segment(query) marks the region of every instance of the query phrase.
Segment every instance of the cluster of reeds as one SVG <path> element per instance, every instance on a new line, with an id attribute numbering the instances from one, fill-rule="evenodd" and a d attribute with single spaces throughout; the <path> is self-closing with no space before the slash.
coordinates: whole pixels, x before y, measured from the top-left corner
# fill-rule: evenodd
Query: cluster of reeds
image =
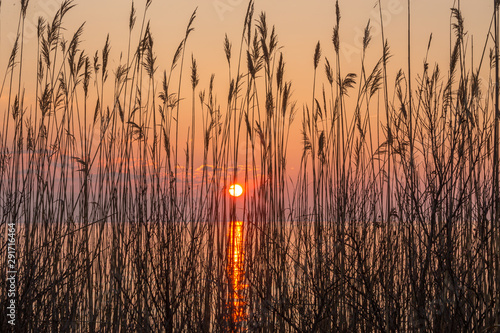
<path id="1" fill-rule="evenodd" d="M 129 25 L 129 46 L 116 69 L 109 68 L 110 41 L 107 37 L 102 50 L 91 54 L 80 48 L 83 25 L 67 40 L 63 28 L 66 13 L 76 5 L 73 0 L 64 0 L 52 20 L 39 19 L 35 101 L 28 100 L 23 89 L 23 62 L 32 60 L 23 55 L 24 22 L 29 1 L 21 0 L 18 36 L 9 60 L 0 95 L 9 98 L 0 133 L 0 229 L 5 235 L 8 223 L 17 223 L 17 330 L 27 332 L 167 331 L 355 332 L 384 331 L 497 331 L 500 326 L 500 249 L 498 169 L 498 80 L 497 1 L 493 15 L 495 44 L 488 63 L 482 59 L 478 66 L 469 60 L 461 8 L 452 8 L 453 45 L 446 69 L 426 62 L 415 79 L 409 69 L 399 71 L 393 84 L 389 79 L 390 48 L 382 30 L 382 56 L 372 69 L 365 66 L 365 56 L 373 42 L 369 22 L 366 27 L 359 73 L 344 73 L 340 54 L 342 21 L 337 1 L 332 41 L 334 53 L 323 58 L 319 41 L 309 64 L 314 78 L 310 101 L 304 101 L 301 113 L 295 101 L 275 28 L 269 25 L 265 14 L 254 15 L 254 1 L 249 2 L 237 51 L 226 37 L 223 43 L 229 71 L 228 97 L 218 101 L 215 75 L 211 76 L 208 89 L 199 88 L 199 75 L 194 55 L 187 70 L 185 52 L 195 25 L 196 11 L 192 14 L 169 68 L 158 74 L 154 40 L 147 17 L 152 0 L 146 0 L 140 27 L 136 27 L 136 10 L 132 1 Z M 294 121 L 300 123 L 303 146 L 297 179 L 288 179 L 288 144 Z M 191 120 L 187 140 L 183 145 L 178 117 L 191 107 Z M 230 183 L 240 181 L 247 190 L 243 199 L 230 199 L 226 193 Z M 6 267 L 7 242 L 1 242 L 0 267 Z M 188 69 L 192 91 L 181 91 Z M 11 329 L 4 314 L 0 319 L 1 331 Z M 489 64 L 489 81 L 481 82 L 480 75 Z M 243 223 L 235 224 L 237 208 L 242 208 Z M 4 310 L 9 298 L 2 292 L 0 300 Z M 195 141 L 203 141 L 202 151 L 196 150 Z M 0 274 L 0 284 L 6 285 L 6 274 Z M 202 168 L 194 164 L 201 155 Z"/>

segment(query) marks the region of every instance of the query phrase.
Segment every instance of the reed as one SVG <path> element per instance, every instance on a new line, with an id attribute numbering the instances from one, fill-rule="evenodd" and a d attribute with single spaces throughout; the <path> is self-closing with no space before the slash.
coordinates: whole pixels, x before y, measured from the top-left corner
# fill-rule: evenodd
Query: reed
<path id="1" fill-rule="evenodd" d="M 67 37 L 64 17 L 77 3 L 64 0 L 53 18 L 39 18 L 36 59 L 23 53 L 25 17 L 29 2 L 22 0 L 16 40 L 5 69 L 1 92 L 7 99 L 0 133 L 0 229 L 5 235 L 11 222 L 17 228 L 17 331 L 90 332 L 112 331 L 209 332 L 297 332 L 498 331 L 499 323 L 498 84 L 497 0 L 483 53 L 491 46 L 489 69 L 468 60 L 471 45 L 465 43 L 466 25 L 459 4 L 451 10 L 449 64 L 432 66 L 425 57 L 422 69 L 411 68 L 411 1 L 408 1 L 408 70 L 399 69 L 391 85 L 389 44 L 382 29 L 381 57 L 370 69 L 365 62 L 373 47 L 370 21 L 366 24 L 358 73 L 346 73 L 340 57 L 342 38 L 340 4 L 336 1 L 331 53 L 318 42 L 311 54 L 312 99 L 296 102 L 277 31 L 264 13 L 254 16 L 254 1 L 249 1 L 237 51 L 226 35 L 223 46 L 228 65 L 226 98 L 217 99 L 219 75 L 211 74 L 208 87 L 201 87 L 196 55 L 190 56 L 191 123 L 185 144 L 179 136 L 179 116 L 187 106 L 181 88 L 185 79 L 184 62 L 187 42 L 196 25 L 196 9 L 190 18 L 169 68 L 158 72 L 154 34 L 147 19 L 152 0 L 145 1 L 142 21 L 136 26 L 136 7 L 132 1 L 128 27 L 128 47 L 116 68 L 111 68 L 112 40 L 103 38 L 103 50 L 89 52 L 81 48 L 84 24 Z M 295 134 L 294 121 L 300 124 L 303 147 L 296 178 L 290 179 L 289 137 Z M 22 82 L 32 79 L 22 66 L 29 61 L 36 62 L 34 99 L 29 101 Z M 248 190 L 241 200 L 226 195 L 230 183 L 242 182 Z M 0 267 L 7 267 L 7 240 L 0 249 Z M 237 199 L 243 207 L 243 223 L 237 223 Z M 2 314 L 0 329 L 6 332 L 12 328 Z M 2 292 L 0 302 L 5 310 L 10 299 Z M 489 81 L 481 83 L 478 73 L 488 71 Z M 7 286 L 6 274 L 0 274 L 0 284 Z M 383 2 L 378 1 L 381 19 Z M 198 169 L 196 156 L 203 160 Z"/>

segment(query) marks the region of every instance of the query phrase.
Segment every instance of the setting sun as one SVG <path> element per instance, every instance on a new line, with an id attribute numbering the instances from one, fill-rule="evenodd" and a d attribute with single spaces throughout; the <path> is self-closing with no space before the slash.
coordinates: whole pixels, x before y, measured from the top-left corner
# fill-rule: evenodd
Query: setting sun
<path id="1" fill-rule="evenodd" d="M 229 188 L 229 194 L 234 197 L 238 197 L 242 195 L 243 191 L 243 189 L 241 185 L 237 184 L 232 184 Z"/>

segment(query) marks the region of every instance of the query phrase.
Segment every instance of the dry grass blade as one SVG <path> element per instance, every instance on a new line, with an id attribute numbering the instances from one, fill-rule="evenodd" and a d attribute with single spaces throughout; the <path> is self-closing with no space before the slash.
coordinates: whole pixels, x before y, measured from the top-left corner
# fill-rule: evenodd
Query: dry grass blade
<path id="1" fill-rule="evenodd" d="M 153 1 L 147 0 L 139 34 L 132 36 L 137 16 L 134 0 L 125 27 L 129 30 L 127 50 L 115 61 L 109 33 L 102 49 L 85 51 L 83 23 L 70 37 L 63 21 L 76 2 L 64 0 L 51 20 L 38 19 L 36 56 L 23 51 L 28 0 L 20 0 L 19 31 L 11 53 L 5 55 L 5 113 L 0 130 L 0 232 L 7 236 L 12 223 L 16 228 L 16 330 L 24 332 L 337 332 L 482 332 L 498 327 L 499 299 L 498 221 L 500 216 L 498 79 L 498 0 L 484 51 L 494 41 L 489 68 L 477 69 L 465 56 L 474 53 L 472 40 L 465 42 L 464 18 L 458 8 L 451 9 L 450 43 L 452 47 L 444 76 L 438 65 L 429 71 L 430 36 L 421 72 L 416 75 L 411 50 L 410 0 L 408 4 L 408 68 L 388 73 L 390 53 L 384 29 L 389 28 L 382 1 L 378 1 L 380 43 L 377 51 L 370 50 L 374 30 L 368 21 L 359 42 L 358 74 L 343 72 L 339 1 L 332 13 L 334 60 L 325 58 L 323 73 L 320 41 L 314 45 L 311 92 L 309 102 L 295 98 L 285 61 L 287 49 L 278 44 L 278 32 L 263 12 L 254 20 L 254 1 L 248 1 L 237 62 L 227 33 L 222 48 L 230 71 L 226 91 L 221 91 L 213 73 L 207 83 L 199 78 L 205 72 L 200 58 L 185 59 L 197 9 L 190 17 L 185 31 L 180 29 L 180 42 L 160 79 L 154 75 L 161 65 L 148 16 Z M 228 191 L 233 181 L 245 186 L 241 198 L 230 197 Z M 8 268 L 8 245 L 0 247 L 0 265 Z M 0 332 L 12 330 L 7 320 L 0 320 Z M 0 293 L 0 304 L 9 304 L 9 293 Z M 8 274 L 0 274 L 0 284 L 9 286 Z M 22 71 L 31 60 L 37 72 Z M 192 94 L 181 94 L 188 83 Z M 189 61 L 188 72 L 183 72 L 184 60 Z M 115 80 L 106 80 L 111 70 Z"/>

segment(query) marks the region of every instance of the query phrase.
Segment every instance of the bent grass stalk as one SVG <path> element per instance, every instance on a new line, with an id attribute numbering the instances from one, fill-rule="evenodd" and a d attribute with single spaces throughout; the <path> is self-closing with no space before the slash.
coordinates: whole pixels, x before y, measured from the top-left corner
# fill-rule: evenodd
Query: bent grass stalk
<path id="1" fill-rule="evenodd" d="M 132 3 L 129 21 L 129 42 L 126 59 L 113 70 L 109 65 L 115 52 L 108 37 L 101 52 L 81 50 L 82 25 L 66 43 L 63 18 L 76 3 L 65 0 L 52 20 L 39 19 L 37 59 L 23 55 L 24 19 L 28 3 L 22 0 L 17 41 L 6 69 L 2 89 L 8 96 L 7 113 L 3 119 L 0 154 L 1 231 L 5 233 L 7 222 L 15 220 L 19 229 L 18 328 L 25 331 L 241 331 L 252 330 L 286 332 L 357 331 L 495 331 L 498 327 L 498 246 L 498 158 L 497 45 L 490 58 L 489 80 L 485 86 L 479 84 L 480 67 L 466 61 L 465 24 L 459 8 L 452 9 L 452 53 L 445 73 L 438 64 L 432 69 L 425 58 L 423 70 L 416 75 L 408 54 L 408 74 L 399 70 L 393 87 L 389 85 L 389 45 L 382 33 L 382 56 L 370 71 L 364 66 L 371 39 L 370 23 L 366 25 L 359 75 L 341 73 L 340 6 L 336 3 L 336 21 L 333 32 L 335 67 L 321 57 L 320 43 L 313 52 L 313 80 L 311 104 L 304 103 L 302 115 L 295 120 L 297 109 L 276 30 L 262 13 L 254 22 L 254 2 L 249 1 L 241 38 L 237 66 L 232 67 L 231 41 L 225 37 L 224 49 L 229 69 L 229 90 L 223 102 L 217 100 L 215 74 L 210 77 L 208 91 L 201 88 L 194 54 L 191 59 L 191 127 L 185 145 L 179 142 L 184 53 L 195 24 L 195 10 L 169 69 L 158 75 L 153 34 L 146 15 L 151 2 L 147 0 L 140 30 L 135 31 L 136 10 Z M 244 282 L 236 287 L 228 274 L 235 242 L 227 238 L 236 215 L 236 203 L 224 193 L 238 177 L 244 177 L 243 221 Z M 294 121 L 302 124 L 303 150 L 296 179 L 289 179 L 287 148 Z M 35 107 L 28 109 L 22 82 L 31 78 L 21 68 L 27 61 L 36 61 Z M 245 316 L 236 317 L 235 290 L 245 298 Z M 381 110 L 386 112 L 384 124 L 374 124 L 370 118 Z M 181 146 L 186 147 L 186 163 L 182 167 L 177 157 Z M 245 171 L 238 171 L 245 141 Z M 2 264 L 5 268 L 6 246 L 1 247 Z M 326 76 L 316 69 L 324 64 Z M 2 293 L 0 300 L 5 305 L 8 299 Z M 10 328 L 2 319 L 0 329 Z M 111 68 L 115 80 L 107 80 Z M 197 151 L 202 136 L 202 154 Z"/>

